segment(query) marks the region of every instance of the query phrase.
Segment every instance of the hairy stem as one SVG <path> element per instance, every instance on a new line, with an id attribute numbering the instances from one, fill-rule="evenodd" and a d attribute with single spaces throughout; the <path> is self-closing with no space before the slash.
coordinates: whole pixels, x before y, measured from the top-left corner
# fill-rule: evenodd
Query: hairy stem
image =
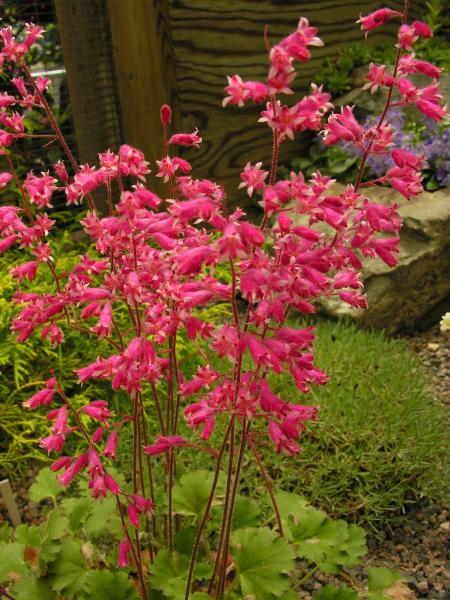
<path id="1" fill-rule="evenodd" d="M 248 440 L 249 445 L 256 460 L 261 473 L 264 479 L 266 486 L 268 492 L 270 497 L 276 517 L 279 533 L 282 538 L 284 536 L 284 532 L 281 517 L 277 503 L 274 494 L 270 479 L 268 475 L 262 462 L 252 438 L 249 435 Z"/>
<path id="2" fill-rule="evenodd" d="M 402 54 L 402 49 L 399 45 L 397 52 L 393 73 L 393 80 L 388 92 L 384 107 L 376 128 L 374 135 L 368 144 L 362 156 L 360 165 L 355 182 L 354 188 L 357 192 L 361 184 L 364 169 L 372 148 L 374 140 L 386 117 L 388 111 L 390 107 L 398 71 L 400 59 Z M 409 6 L 409 0 L 405 0 L 403 13 L 402 24 L 406 22 Z"/>
<path id="3" fill-rule="evenodd" d="M 213 481 L 205 510 L 197 532 L 192 551 L 187 580 L 185 594 L 185 600 L 189 600 L 189 598 L 194 570 L 197 558 L 199 548 L 202 537 L 210 512 L 216 489 L 219 477 L 221 464 L 231 431 L 234 426 L 234 415 L 232 415 L 223 439 L 222 444 L 217 457 Z"/>

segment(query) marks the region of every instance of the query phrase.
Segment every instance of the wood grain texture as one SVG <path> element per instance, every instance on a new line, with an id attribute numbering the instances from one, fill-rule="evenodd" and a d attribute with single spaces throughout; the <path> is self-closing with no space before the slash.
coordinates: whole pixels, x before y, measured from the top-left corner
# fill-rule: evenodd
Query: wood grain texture
<path id="1" fill-rule="evenodd" d="M 173 107 L 176 126 L 181 126 L 177 118 L 178 106 L 175 66 L 167 2 L 163 0 L 108 0 L 108 5 L 121 110 L 122 135 L 124 141 L 143 150 L 148 160 L 154 163 L 155 159 L 161 158 L 163 151 L 159 112 L 161 104 L 168 103 Z M 157 191 L 163 192 L 161 180 L 152 178 L 152 187 Z"/>
<path id="2" fill-rule="evenodd" d="M 115 92 L 114 68 L 110 59 L 109 28 L 106 18 L 105 0 L 77 0 L 73 2 L 65 0 L 55 0 L 56 13 L 62 47 L 71 107 L 74 121 L 79 161 L 94 164 L 98 162 L 98 153 L 108 148 L 116 148 L 119 142 L 120 132 L 118 109 Z"/>
<path id="3" fill-rule="evenodd" d="M 326 44 L 324 48 L 312 48 L 312 60 L 299 66 L 295 89 L 305 92 L 324 59 L 334 55 L 338 49 L 348 44 L 364 41 L 364 35 L 355 23 L 361 12 L 368 13 L 385 5 L 384 1 L 328 0 L 312 1 L 296 0 L 170 0 L 170 16 L 176 60 L 177 85 L 184 129 L 188 130 L 197 124 L 204 141 L 199 150 L 189 151 L 187 158 L 193 163 L 196 176 L 210 177 L 224 184 L 232 202 L 244 202 L 244 196 L 236 190 L 239 179 L 238 174 L 248 160 L 262 160 L 267 168 L 270 164 L 271 152 L 271 134 L 267 127 L 256 123 L 260 109 L 251 106 L 241 109 L 234 107 L 221 108 L 226 76 L 238 73 L 245 79 L 265 79 L 267 72 L 267 56 L 263 39 L 264 24 L 269 24 L 269 36 L 272 44 L 294 30 L 300 16 L 306 16 L 312 25 L 318 27 L 320 36 Z M 367 42 L 373 44 L 384 42 L 393 44 L 397 23 L 373 31 Z M 283 144 L 281 159 L 286 160 L 296 155 L 303 144 L 308 143 L 306 138 L 297 142 Z M 412 16 L 418 16 L 424 5 L 424 0 L 412 2 Z M 389 1 L 389 7 L 400 9 L 404 3 L 400 0 Z"/>

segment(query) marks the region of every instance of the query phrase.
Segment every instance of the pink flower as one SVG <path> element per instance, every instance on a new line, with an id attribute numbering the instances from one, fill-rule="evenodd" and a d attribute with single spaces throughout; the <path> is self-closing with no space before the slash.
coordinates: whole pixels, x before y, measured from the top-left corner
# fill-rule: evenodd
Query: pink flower
<path id="1" fill-rule="evenodd" d="M 345 291 L 339 292 L 339 297 L 345 302 L 356 308 L 366 309 L 368 305 L 366 297 L 362 295 L 355 292 Z"/>
<path id="2" fill-rule="evenodd" d="M 139 513 L 135 505 L 131 503 L 127 505 L 127 512 L 129 520 L 131 524 L 136 529 L 139 525 Z"/>
<path id="3" fill-rule="evenodd" d="M 31 397 L 27 400 L 22 403 L 22 406 L 26 407 L 33 410 L 41 406 L 48 406 L 51 402 L 55 393 L 54 389 L 56 382 L 55 378 L 51 378 L 47 380 L 46 387 L 42 390 L 38 392 Z"/>
<path id="4" fill-rule="evenodd" d="M 408 74 L 412 73 L 419 72 L 425 75 L 434 79 L 438 79 L 442 73 L 442 69 L 426 61 L 420 60 L 416 60 L 414 53 L 406 54 L 400 58 L 399 65 L 399 73 L 404 74 Z"/>
<path id="5" fill-rule="evenodd" d="M 178 268 L 178 273 L 181 275 L 189 275 L 197 273 L 201 270 L 203 262 L 206 262 L 211 255 L 212 251 L 208 246 L 203 247 L 193 248 L 182 252 L 177 256 L 176 261 Z"/>
<path id="6" fill-rule="evenodd" d="M 424 157 L 422 156 L 416 155 L 406 150 L 400 148 L 396 148 L 390 153 L 393 159 L 397 166 L 402 167 L 409 167 L 416 170 L 420 170 L 422 168 L 424 161 Z"/>
<path id="7" fill-rule="evenodd" d="M 0 189 L 1 189 L 7 185 L 10 180 L 11 180 L 12 176 L 11 174 L 7 172 L 2 172 L 4 173 L 0 173 Z"/>
<path id="8" fill-rule="evenodd" d="M 323 133 L 324 143 L 328 145 L 335 144 L 341 141 L 350 141 L 356 143 L 362 140 L 364 133 L 363 129 L 356 120 L 353 114 L 353 108 L 349 106 L 341 107 L 341 113 L 335 114 L 334 112 L 328 119 L 328 123 L 324 126 Z"/>
<path id="9" fill-rule="evenodd" d="M 40 447 L 47 450 L 48 454 L 53 451 L 57 452 L 61 451 L 64 445 L 65 441 L 65 437 L 61 434 L 54 434 L 40 440 Z"/>
<path id="10" fill-rule="evenodd" d="M 361 29 L 367 32 L 384 24 L 391 19 L 395 17 L 403 17 L 402 13 L 388 8 L 383 8 L 377 10 L 365 17 L 360 16 L 360 18 L 356 23 L 361 23 Z"/>
<path id="11" fill-rule="evenodd" d="M 370 81 L 362 87 L 365 89 L 370 89 L 371 93 L 375 93 L 380 86 L 384 86 L 388 87 L 392 86 L 394 80 L 392 76 L 386 73 L 386 66 L 384 65 L 378 66 L 371 62 L 366 78 Z"/>
<path id="12" fill-rule="evenodd" d="M 65 436 L 67 432 L 67 428 L 68 412 L 66 406 L 64 406 L 57 410 L 55 418 L 55 422 L 53 428 L 53 434 L 59 434 Z"/>
<path id="13" fill-rule="evenodd" d="M 112 494 L 117 495 L 121 492 L 120 487 L 115 479 L 110 475 L 106 473 L 105 472 L 104 479 L 105 485 L 106 487 Z"/>
<path id="14" fill-rule="evenodd" d="M 398 38 L 398 47 L 407 50 L 411 50 L 414 43 L 418 38 L 417 34 L 414 28 L 404 23 L 399 29 Z"/>
<path id="15" fill-rule="evenodd" d="M 50 469 L 55 472 L 59 471 L 63 468 L 67 468 L 71 463 L 73 459 L 69 456 L 63 456 L 50 465 Z"/>
<path id="16" fill-rule="evenodd" d="M 417 21 L 414 21 L 412 26 L 415 32 L 418 37 L 427 38 L 431 37 L 433 34 L 432 29 L 425 23 L 421 21 L 415 20 Z"/>
<path id="17" fill-rule="evenodd" d="M 159 168 L 158 172 L 156 176 L 164 178 L 164 182 L 167 183 L 171 177 L 173 177 L 178 167 L 176 163 L 168 156 L 161 160 L 156 162 Z"/>
<path id="18" fill-rule="evenodd" d="M 169 105 L 165 104 L 161 106 L 160 111 L 160 119 L 163 126 L 166 126 L 170 124 L 172 119 L 172 111 Z"/>
<path id="19" fill-rule="evenodd" d="M 99 401 L 94 401 L 87 405 L 80 408 L 79 411 L 86 414 L 92 418 L 102 421 L 106 421 L 110 418 L 112 414 L 108 408 L 108 403 L 103 400 L 97 400 Z"/>
<path id="20" fill-rule="evenodd" d="M 37 177 L 30 172 L 27 176 L 27 178 L 23 185 L 29 195 L 31 202 L 35 204 L 40 208 L 51 207 L 51 199 L 57 183 L 56 179 L 50 176 L 48 172 L 42 173 L 42 177 Z"/>
<path id="21" fill-rule="evenodd" d="M 96 325 L 91 330 L 96 333 L 101 337 L 107 337 L 111 335 L 112 324 L 113 314 L 112 308 L 110 303 L 105 303 L 101 312 L 99 320 Z"/>
<path id="22" fill-rule="evenodd" d="M 420 99 L 416 101 L 416 106 L 420 112 L 434 120 L 439 121 L 443 119 L 447 113 L 446 107 L 442 106 L 441 107 L 438 103 L 432 102 L 424 99 Z"/>
<path id="23" fill-rule="evenodd" d="M 132 551 L 131 545 L 129 541 L 128 537 L 122 540 L 119 544 L 118 553 L 118 568 L 128 567 L 130 563 L 129 561 L 129 557 Z"/>
<path id="24" fill-rule="evenodd" d="M 254 190 L 260 190 L 264 188 L 264 182 L 269 172 L 261 170 L 262 162 L 258 162 L 253 167 L 249 161 L 245 167 L 243 172 L 241 172 L 240 176 L 243 181 L 239 184 L 239 189 L 247 187 L 247 192 L 250 197 L 253 195 Z"/>
<path id="25" fill-rule="evenodd" d="M 194 133 L 188 134 L 183 133 L 174 135 L 168 140 L 168 144 L 174 144 L 178 145 L 196 147 L 198 148 L 200 143 L 202 142 L 202 138 L 197 135 L 199 129 L 195 129 Z"/>
<path id="26" fill-rule="evenodd" d="M 0 253 L 1 253 L 8 249 L 18 240 L 19 236 L 15 234 L 13 234 L 1 239 L 0 240 Z"/>
<path id="27" fill-rule="evenodd" d="M 53 166 L 53 168 L 57 176 L 64 184 L 68 184 L 69 180 L 69 177 L 66 168 L 64 164 L 61 160 L 58 160 Z"/>
<path id="28" fill-rule="evenodd" d="M 228 104 L 236 105 L 242 107 L 245 101 L 249 96 L 249 91 L 246 89 L 243 81 L 239 75 L 227 76 L 228 85 L 225 89 L 228 95 L 224 98 L 222 104 L 225 108 Z"/>
<path id="29" fill-rule="evenodd" d="M 116 458 L 117 447 L 118 439 L 117 431 L 113 430 L 108 437 L 105 448 L 104 453 L 103 451 L 104 456 L 107 456 L 112 458 Z"/>
<path id="30" fill-rule="evenodd" d="M 282 452 L 289 455 L 294 456 L 300 452 L 300 447 L 294 442 L 286 437 L 283 433 L 282 429 L 276 423 L 271 421 L 269 424 L 268 429 L 269 434 L 275 447 L 276 452 Z"/>
<path id="31" fill-rule="evenodd" d="M 135 176 L 145 181 L 145 175 L 149 173 L 148 164 L 149 164 L 145 159 L 142 151 L 124 143 L 119 150 L 120 173 L 125 176 Z"/>
<path id="32" fill-rule="evenodd" d="M 186 442 L 184 438 L 180 436 L 164 436 L 158 435 L 154 443 L 154 444 L 144 447 L 144 452 L 149 455 L 156 455 L 167 452 L 169 450 L 175 447 L 182 446 L 186 444 Z"/>
<path id="33" fill-rule="evenodd" d="M 6 92 L 0 92 L 0 108 L 7 108 L 16 102 L 16 98 L 14 96 L 10 95 Z"/>

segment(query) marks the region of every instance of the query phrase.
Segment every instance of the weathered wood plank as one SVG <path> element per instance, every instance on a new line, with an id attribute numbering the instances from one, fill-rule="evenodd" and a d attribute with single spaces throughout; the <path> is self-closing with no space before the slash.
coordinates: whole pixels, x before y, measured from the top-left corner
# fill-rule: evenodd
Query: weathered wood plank
<path id="1" fill-rule="evenodd" d="M 163 151 L 161 128 L 159 117 L 160 106 L 164 103 L 170 104 L 174 111 L 174 117 L 177 122 L 178 102 L 176 88 L 175 64 L 172 45 L 171 30 L 166 0 L 108 0 L 109 13 L 120 102 L 123 141 L 142 149 L 149 161 L 161 158 Z M 152 186 L 157 191 L 163 190 L 161 180 L 152 178 Z"/>
<path id="2" fill-rule="evenodd" d="M 5 480 L 0 481 L 0 495 L 3 501 L 12 523 L 15 528 L 21 523 L 21 518 L 12 490 L 9 480 L 5 478 Z"/>
<path id="3" fill-rule="evenodd" d="M 256 124 L 259 110 L 253 107 L 238 110 L 234 107 L 220 108 L 227 74 L 239 73 L 244 79 L 265 78 L 267 71 L 267 56 L 263 39 L 264 25 L 268 22 L 270 39 L 274 42 L 294 30 L 300 16 L 308 17 L 311 24 L 319 28 L 319 34 L 327 45 L 323 48 L 312 48 L 313 60 L 300 66 L 296 87 L 304 91 L 324 59 L 335 54 L 338 48 L 351 43 L 364 41 L 364 37 L 356 22 L 361 12 L 367 13 L 385 4 L 379 1 L 364 2 L 353 0 L 334 1 L 324 0 L 313 2 L 300 0 L 170 0 L 170 13 L 177 68 L 177 83 L 184 128 L 188 129 L 195 124 L 199 127 L 204 140 L 201 149 L 188 155 L 194 166 L 196 175 L 208 176 L 224 184 L 233 198 L 243 198 L 236 191 L 239 172 L 248 160 L 262 160 L 268 166 L 271 156 L 271 136 L 268 128 Z M 393 43 L 396 24 L 372 32 L 367 43 L 373 44 L 382 42 Z M 301 141 L 294 144 L 285 144 L 281 154 L 282 161 L 292 157 L 301 149 Z M 415 17 L 424 5 L 424 1 L 413 2 L 412 13 Z M 404 3 L 400 0 L 393 0 L 388 5 L 399 9 Z"/>
<path id="4" fill-rule="evenodd" d="M 104 0 L 78 0 L 72 3 L 65 0 L 54 0 L 63 54 L 78 149 L 78 156 L 81 162 L 98 163 L 98 153 L 110 147 L 115 149 L 119 142 L 120 132 L 118 108 L 114 92 L 115 88 L 113 66 L 110 59 L 110 50 Z"/>

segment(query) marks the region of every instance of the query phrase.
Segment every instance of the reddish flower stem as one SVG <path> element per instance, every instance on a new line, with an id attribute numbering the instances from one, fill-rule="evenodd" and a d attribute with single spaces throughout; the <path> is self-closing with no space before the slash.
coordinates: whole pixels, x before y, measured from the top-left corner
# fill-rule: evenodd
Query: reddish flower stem
<path id="1" fill-rule="evenodd" d="M 0 597 L 4 596 L 9 600 L 16 600 L 13 596 L 9 594 L 3 586 L 0 586 Z"/>
<path id="2" fill-rule="evenodd" d="M 194 570 L 197 558 L 198 551 L 203 533 L 209 516 L 217 485 L 219 477 L 221 464 L 226 447 L 234 422 L 235 416 L 232 415 L 223 439 L 216 462 L 216 466 L 209 496 L 205 510 L 197 532 L 192 551 L 187 580 L 185 592 L 185 600 L 189 600 L 189 598 Z"/>
<path id="3" fill-rule="evenodd" d="M 267 473 L 259 455 L 255 445 L 251 436 L 248 436 L 248 442 L 253 454 L 254 455 L 261 473 L 264 479 L 268 493 L 269 493 L 273 507 L 275 513 L 278 526 L 279 533 L 281 537 L 284 537 L 284 532 L 281 517 L 277 503 L 274 494 L 270 479 Z"/>
<path id="4" fill-rule="evenodd" d="M 142 562 L 138 558 L 137 552 L 134 547 L 133 542 L 129 533 L 126 523 L 122 505 L 118 497 L 116 498 L 119 514 L 121 521 L 124 534 L 128 541 L 129 542 L 136 566 L 137 571 L 140 583 L 141 593 L 143 600 L 148 600 L 143 573 L 142 566 Z M 138 545 L 139 547 L 139 540 L 137 539 Z M 140 549 L 139 552 L 140 555 Z"/>
<path id="5" fill-rule="evenodd" d="M 227 563 L 231 532 L 235 501 L 239 483 L 241 468 L 247 442 L 247 439 L 251 424 L 244 419 L 242 425 L 242 435 L 239 453 L 233 485 L 229 508 L 229 512 L 228 516 L 224 542 L 222 552 L 222 570 L 219 583 L 217 598 L 221 598 L 224 593 L 226 579 Z"/>
<path id="6" fill-rule="evenodd" d="M 396 57 L 393 74 L 393 80 L 388 92 L 383 111 L 376 127 L 376 132 L 378 132 L 382 125 L 386 117 L 388 111 L 390 107 L 399 66 L 400 59 L 402 53 L 402 49 L 399 44 Z M 368 144 L 362 156 L 360 165 L 355 182 L 354 188 L 357 192 L 361 184 L 364 169 L 372 148 L 376 133 L 374 135 Z M 403 13 L 402 24 L 406 22 L 409 6 L 409 0 L 405 0 Z"/>

